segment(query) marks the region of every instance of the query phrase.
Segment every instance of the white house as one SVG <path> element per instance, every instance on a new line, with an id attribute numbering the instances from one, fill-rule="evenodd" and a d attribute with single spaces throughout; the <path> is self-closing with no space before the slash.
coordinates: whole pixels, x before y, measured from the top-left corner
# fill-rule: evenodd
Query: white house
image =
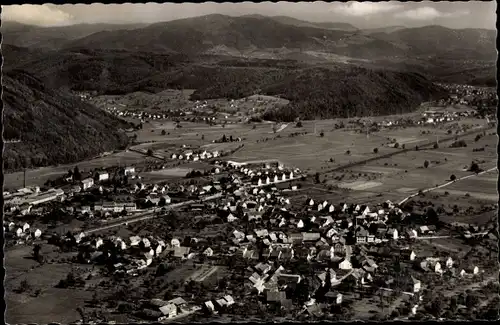
<path id="1" fill-rule="evenodd" d="M 230 213 L 227 218 L 228 223 L 229 222 L 233 222 L 237 220 L 238 220 L 238 218 L 234 216 L 234 215 Z"/>
<path id="2" fill-rule="evenodd" d="M 177 239 L 175 238 L 171 240 L 171 246 L 176 247 L 180 247 L 180 241 Z"/>
<path id="3" fill-rule="evenodd" d="M 109 179 L 109 173 L 105 172 L 99 172 L 98 175 L 98 180 L 101 181 L 105 181 Z"/>
<path id="4" fill-rule="evenodd" d="M 29 230 L 30 226 L 28 223 L 25 223 L 23 226 L 22 230 L 24 231 L 22 232 L 27 232 Z"/>
<path id="5" fill-rule="evenodd" d="M 42 233 L 40 229 L 36 229 L 34 233 L 34 237 L 37 238 L 39 238 L 40 237 Z"/>
<path id="6" fill-rule="evenodd" d="M 388 229 L 387 233 L 387 237 L 391 239 L 396 240 L 399 238 L 398 234 L 398 230 L 394 228 L 389 228 L 391 229 Z"/>
<path id="7" fill-rule="evenodd" d="M 82 189 L 85 190 L 89 189 L 90 188 L 94 185 L 94 182 L 92 178 L 87 178 L 81 181 L 82 185 Z"/>
<path id="8" fill-rule="evenodd" d="M 177 316 L 177 306 L 171 303 L 168 304 L 163 306 L 159 308 L 163 315 L 168 318 L 172 318 L 176 316 Z"/>
<path id="9" fill-rule="evenodd" d="M 202 253 L 206 256 L 209 257 L 213 256 L 213 252 L 214 253 L 212 249 L 209 247 Z"/>
<path id="10" fill-rule="evenodd" d="M 452 268 L 454 260 L 453 262 L 453 259 L 450 257 L 448 257 L 445 262 L 446 268 Z"/>
<path id="11" fill-rule="evenodd" d="M 413 291 L 413 293 L 416 293 L 420 291 L 421 287 L 421 281 L 417 279 L 412 276 L 411 278 L 411 282 Z"/>
<path id="12" fill-rule="evenodd" d="M 130 242 L 130 246 L 135 246 L 139 245 L 140 241 L 141 243 L 141 238 L 138 236 L 132 236 L 129 238 Z"/>
<path id="13" fill-rule="evenodd" d="M 352 268 L 352 264 L 348 259 L 344 259 L 339 265 L 339 269 L 347 270 L 351 270 Z"/>

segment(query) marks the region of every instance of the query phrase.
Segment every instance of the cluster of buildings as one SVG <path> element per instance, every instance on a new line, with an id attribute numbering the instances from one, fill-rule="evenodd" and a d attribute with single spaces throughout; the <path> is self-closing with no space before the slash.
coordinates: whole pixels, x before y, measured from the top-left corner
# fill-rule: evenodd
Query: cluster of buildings
<path id="1" fill-rule="evenodd" d="M 214 266 L 220 259 L 244 261 L 246 266 L 242 286 L 265 304 L 288 310 L 295 310 L 315 316 L 328 312 L 334 306 L 342 306 L 352 295 L 352 291 L 370 287 L 379 290 L 401 289 L 406 295 L 414 297 L 412 314 L 418 309 L 425 286 L 421 278 L 428 275 L 442 276 L 446 274 L 458 278 L 476 276 L 480 271 L 478 265 L 469 264 L 449 255 L 436 257 L 428 254 L 417 254 L 410 245 L 420 238 L 435 235 L 436 229 L 433 225 L 409 223 L 411 216 L 389 201 L 373 206 L 308 198 L 299 203 L 287 194 L 295 189 L 294 180 L 301 177 L 301 170 L 287 168 L 277 161 L 246 163 L 218 162 L 210 175 L 213 179 L 210 184 L 201 185 L 179 186 L 175 190 L 203 198 L 215 193 L 220 194 L 210 209 L 232 232 L 222 243 L 212 244 L 204 238 L 177 238 L 163 234 L 142 236 L 134 235 L 124 239 L 118 236 L 99 237 L 82 232 L 71 238 L 66 235 L 59 242 L 75 242 L 79 261 L 85 263 L 113 265 L 112 272 L 137 277 L 141 270 L 167 261 L 190 260 L 202 263 L 208 258 Z M 152 307 L 160 321 L 186 316 L 201 309 L 215 314 L 236 303 L 232 293 L 196 306 L 179 297 L 169 301 L 153 300 Z M 136 183 L 127 186 L 127 195 L 141 194 L 142 200 L 154 205 L 171 205 L 174 188 L 166 185 Z M 94 207 L 82 206 L 78 209 L 83 213 L 108 215 L 125 212 L 134 214 L 138 209 L 136 203 L 117 201 L 94 203 Z M 13 223 L 4 224 L 6 232 L 17 238 L 41 237 L 39 228 L 32 233 L 27 223 L 21 227 Z M 185 201 L 189 212 L 206 217 L 206 202 Z M 412 270 L 401 277 L 394 272 L 380 271 L 391 267 L 400 262 Z M 95 177 L 82 180 L 81 189 L 85 191 L 93 188 L 95 179 L 100 180 L 104 171 Z M 8 193 L 8 198 L 40 196 L 39 191 L 19 190 L 24 194 Z M 134 175 L 136 171 L 132 166 L 124 169 L 126 175 Z M 56 199 L 65 195 L 64 191 L 50 191 Z M 307 293 L 306 297 L 298 298 L 296 293 L 302 290 Z M 292 181 L 287 189 L 277 184 Z"/>
<path id="2" fill-rule="evenodd" d="M 170 157 L 172 159 L 185 160 L 189 160 L 196 161 L 209 159 L 219 157 L 220 155 L 219 151 L 215 150 L 216 151 L 209 152 L 205 150 L 197 152 L 192 150 L 185 150 L 185 151 L 177 153 L 172 153 Z"/>
<path id="3" fill-rule="evenodd" d="M 14 239 L 17 244 L 20 244 L 28 242 L 39 239 L 42 235 L 42 231 L 39 229 L 32 229 L 29 223 L 25 222 L 21 224 L 19 223 L 4 221 L 4 233 L 6 238 Z"/>
<path id="4" fill-rule="evenodd" d="M 479 107 L 495 107 L 497 102 L 496 88 L 482 87 L 478 87 L 469 85 L 453 84 L 440 84 L 443 88 L 447 89 L 450 94 L 449 98 L 440 100 L 439 104 L 443 106 L 450 105 L 465 105 L 478 108 Z"/>

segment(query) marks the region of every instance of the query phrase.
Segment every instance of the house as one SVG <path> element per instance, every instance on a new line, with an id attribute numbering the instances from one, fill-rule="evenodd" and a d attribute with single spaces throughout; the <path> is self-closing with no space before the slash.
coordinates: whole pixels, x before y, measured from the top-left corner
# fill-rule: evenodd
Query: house
<path id="1" fill-rule="evenodd" d="M 98 181 L 105 181 L 109 179 L 109 173 L 105 172 L 98 172 Z"/>
<path id="2" fill-rule="evenodd" d="M 401 260 L 410 261 L 414 261 L 416 257 L 416 255 L 414 251 L 410 249 L 404 249 L 400 250 L 400 258 Z"/>
<path id="3" fill-rule="evenodd" d="M 420 262 L 420 267 L 425 271 L 431 271 L 436 273 L 440 273 L 442 272 L 441 265 L 438 260 L 434 259 L 427 259 Z"/>
<path id="4" fill-rule="evenodd" d="M 261 274 L 265 274 L 269 272 L 272 269 L 271 265 L 270 265 L 266 263 L 258 263 L 255 267 L 256 270 L 260 271 Z"/>
<path id="5" fill-rule="evenodd" d="M 292 233 L 288 235 L 288 240 L 293 243 L 302 242 L 303 240 L 303 233 Z"/>
<path id="6" fill-rule="evenodd" d="M 351 270 L 353 268 L 352 265 L 352 264 L 348 258 L 346 258 L 341 262 L 339 264 L 339 269 L 346 270 Z"/>
<path id="7" fill-rule="evenodd" d="M 205 308 L 209 313 L 213 313 L 215 312 L 215 308 L 214 304 L 210 301 L 205 301 L 203 305 Z"/>
<path id="8" fill-rule="evenodd" d="M 454 262 L 452 258 L 450 257 L 448 257 L 445 262 L 446 269 L 447 267 L 448 269 L 452 268 Z"/>
<path id="9" fill-rule="evenodd" d="M 334 291 L 329 291 L 325 296 L 328 302 L 338 305 L 340 305 L 342 302 L 342 297 L 343 297 L 341 293 Z"/>
<path id="10" fill-rule="evenodd" d="M 227 306 L 230 306 L 234 304 L 235 302 L 232 296 L 228 295 L 225 295 L 223 298 L 225 299 Z"/>
<path id="11" fill-rule="evenodd" d="M 398 234 L 398 230 L 394 228 L 389 228 L 386 234 L 387 238 L 391 239 L 396 240 L 399 238 Z"/>
<path id="12" fill-rule="evenodd" d="M 305 242 L 310 242 L 319 240 L 321 237 L 320 233 L 315 233 L 303 232 L 302 235 L 302 240 Z"/>
<path id="13" fill-rule="evenodd" d="M 90 188 L 94 185 L 94 180 L 91 178 L 86 178 L 81 181 L 82 185 L 82 189 L 85 190 L 86 190 Z"/>
<path id="14" fill-rule="evenodd" d="M 233 222 L 239 219 L 232 214 L 230 212 L 229 215 L 227 217 L 227 221 L 229 222 Z"/>
<path id="15" fill-rule="evenodd" d="M 42 233 L 40 229 L 36 229 L 34 233 L 34 237 L 37 238 L 39 238 L 40 237 Z"/>
<path id="16" fill-rule="evenodd" d="M 214 253 L 212 249 L 209 247 L 202 253 L 206 256 L 209 257 L 213 256 L 213 252 Z"/>
<path id="17" fill-rule="evenodd" d="M 306 310 L 309 315 L 316 317 L 321 317 L 323 314 L 319 305 L 315 303 L 312 304 L 306 307 Z"/>
<path id="18" fill-rule="evenodd" d="M 424 225 L 425 226 L 421 226 L 420 225 L 419 230 L 420 235 L 425 235 L 429 233 L 430 231 L 429 227 Z"/>
<path id="19" fill-rule="evenodd" d="M 125 175 L 129 175 L 135 173 L 135 167 L 129 166 L 127 167 L 125 167 L 124 172 Z"/>
<path id="20" fill-rule="evenodd" d="M 466 268 L 466 270 L 465 270 L 467 274 L 476 275 L 479 273 L 479 269 L 478 266 L 474 266 Z"/>
<path id="21" fill-rule="evenodd" d="M 168 318 L 172 318 L 177 316 L 177 307 L 175 304 L 169 303 L 159 308 L 163 315 L 164 315 Z"/>
<path id="22" fill-rule="evenodd" d="M 26 232 L 30 229 L 30 225 L 28 223 L 24 223 L 23 228 L 22 226 L 22 231 L 25 232 Z"/>
<path id="23" fill-rule="evenodd" d="M 356 233 L 356 242 L 359 243 L 365 243 L 367 242 L 367 238 L 369 234 L 367 230 L 361 227 L 360 228 Z"/>
<path id="24" fill-rule="evenodd" d="M 421 289 L 421 281 L 412 276 L 411 275 L 410 288 L 410 292 L 415 293 L 419 292 Z"/>
<path id="25" fill-rule="evenodd" d="M 408 229 L 410 230 L 407 230 L 406 234 L 409 239 L 413 239 L 418 237 L 418 235 L 417 231 L 413 229 Z"/>
<path id="26" fill-rule="evenodd" d="M 269 303 L 280 303 L 284 300 L 286 299 L 286 293 L 283 291 L 267 291 L 266 294 L 266 302 Z"/>
<path id="27" fill-rule="evenodd" d="M 189 254 L 190 248 L 190 247 L 181 246 L 179 247 L 174 247 L 174 257 L 180 258 L 184 258 Z"/>

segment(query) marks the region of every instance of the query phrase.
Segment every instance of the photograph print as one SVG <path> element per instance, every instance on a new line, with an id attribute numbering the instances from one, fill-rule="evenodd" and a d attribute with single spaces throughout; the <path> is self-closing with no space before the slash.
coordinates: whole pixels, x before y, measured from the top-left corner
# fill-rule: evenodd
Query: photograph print
<path id="1" fill-rule="evenodd" d="M 258 322 L 495 320 L 499 318 L 498 206 L 496 1 L 444 2 L 282 2 L 77 4 L 2 4 L 3 190 L 3 212 L 6 324 L 42 324 Z"/>

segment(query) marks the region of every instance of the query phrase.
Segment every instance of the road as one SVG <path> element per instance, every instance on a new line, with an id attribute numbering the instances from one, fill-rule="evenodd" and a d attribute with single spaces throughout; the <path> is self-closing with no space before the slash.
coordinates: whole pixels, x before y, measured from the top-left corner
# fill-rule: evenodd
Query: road
<path id="1" fill-rule="evenodd" d="M 462 177 L 457 179 L 453 181 L 450 181 L 441 185 L 423 190 L 422 192 L 425 193 L 448 186 L 462 180 L 481 175 L 492 171 L 497 170 L 497 167 L 494 167 L 477 174 L 473 174 Z M 420 194 L 417 192 L 407 197 L 400 202 L 399 201 L 399 205 L 403 204 L 403 203 L 412 198 Z"/>
<path id="2" fill-rule="evenodd" d="M 156 213 L 161 211 L 163 208 L 152 208 L 138 214 L 120 219 L 113 223 L 102 226 L 89 229 L 84 231 L 85 235 L 92 233 L 121 226 L 125 224 L 133 223 L 158 217 Z M 202 202 L 213 200 L 222 197 L 222 193 L 217 193 L 217 194 L 200 199 L 202 200 L 196 201 L 192 200 L 173 204 L 165 207 L 165 210 L 168 211 L 184 206 L 196 203 L 200 201 L 204 201 Z"/>

